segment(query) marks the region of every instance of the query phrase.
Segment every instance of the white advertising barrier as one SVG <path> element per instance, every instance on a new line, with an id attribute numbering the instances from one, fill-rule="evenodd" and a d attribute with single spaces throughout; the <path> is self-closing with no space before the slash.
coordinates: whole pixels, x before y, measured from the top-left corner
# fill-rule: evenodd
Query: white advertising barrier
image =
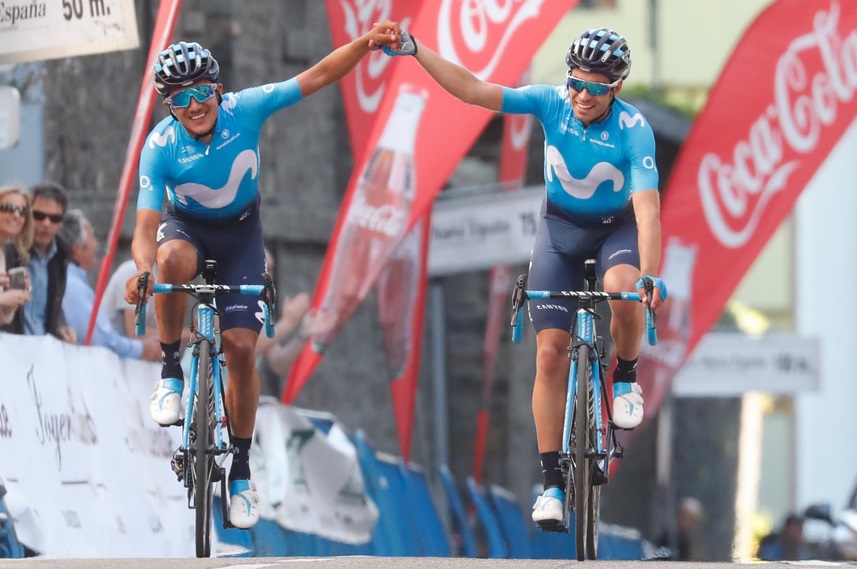
<path id="1" fill-rule="evenodd" d="M 336 422 L 330 421 L 328 433 L 315 428 L 304 412 L 282 404 L 271 398 L 263 398 L 257 414 L 256 439 L 256 452 L 252 456 L 254 477 L 263 499 L 260 512 L 263 517 L 274 519 L 280 525 L 291 530 L 314 534 L 347 544 L 363 544 L 371 540 L 373 529 L 379 517 L 379 511 L 366 493 L 356 449 Z"/>
<path id="2" fill-rule="evenodd" d="M 12 63 L 84 55 L 136 48 L 139 44 L 134 0 L 0 0 L 0 63 Z"/>
<path id="3" fill-rule="evenodd" d="M 489 193 L 468 197 L 439 200 L 432 209 L 431 224 L 431 236 L 428 268 L 430 276 L 441 276 L 455 273 L 489 269 L 495 265 L 524 263 L 529 260 L 535 237 L 536 229 L 545 192 L 543 187 L 531 187 L 515 192 Z"/>
<path id="4" fill-rule="evenodd" d="M 0 334 L 0 361 L 3 369 L 0 411 L 0 471 L 8 490 L 6 499 L 21 541 L 47 557 L 189 557 L 194 555 L 194 512 L 188 508 L 187 492 L 169 466 L 171 456 L 180 443 L 179 428 L 161 428 L 150 419 L 148 408 L 152 386 L 160 374 L 160 365 L 121 359 L 104 348 L 72 346 L 52 338 Z M 272 401 L 260 407 L 255 446 L 250 456 L 260 491 L 262 515 L 292 530 L 312 533 L 352 544 L 368 542 L 379 512 L 365 494 L 355 448 L 335 423 L 327 434 L 314 430 L 312 424 L 297 411 Z"/>
<path id="5" fill-rule="evenodd" d="M 734 397 L 749 392 L 764 392 L 778 394 L 794 394 L 799 392 L 817 390 L 819 385 L 820 351 L 818 338 L 786 333 L 775 333 L 754 337 L 739 333 L 713 332 L 703 337 L 689 359 L 677 373 L 671 392 L 678 397 Z"/>

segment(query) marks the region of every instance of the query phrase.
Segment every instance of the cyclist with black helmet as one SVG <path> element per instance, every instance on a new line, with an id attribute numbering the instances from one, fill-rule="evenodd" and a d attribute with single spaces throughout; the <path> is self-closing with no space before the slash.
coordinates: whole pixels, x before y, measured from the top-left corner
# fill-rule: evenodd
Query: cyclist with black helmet
<path id="1" fill-rule="evenodd" d="M 212 54 L 197 43 L 180 41 L 160 53 L 153 66 L 153 86 L 171 113 L 150 132 L 140 157 L 137 216 L 131 249 L 138 273 L 126 283 L 126 300 L 133 304 L 138 301 L 137 279 L 157 262 L 159 283 L 187 283 L 200 273 L 205 259 L 217 260 L 219 283 L 261 284 L 266 269 L 260 216 L 259 171 L 259 137 L 262 126 L 272 114 L 302 100 L 350 72 L 367 53 L 397 36 L 396 24 L 381 23 L 361 37 L 333 51 L 314 66 L 286 81 L 224 94 L 219 78 L 220 67 Z M 241 529 L 251 528 L 258 519 L 258 494 L 250 479 L 249 454 L 261 388 L 253 354 L 262 323 L 261 308 L 238 294 L 218 297 L 222 344 L 229 375 L 226 402 L 232 428 L 234 453 L 229 475 L 230 522 Z M 178 349 L 187 306 L 185 295 L 156 295 L 155 308 L 164 366 L 151 400 L 150 411 L 154 420 L 164 427 L 179 422 L 183 377 Z"/>
<path id="2" fill-rule="evenodd" d="M 412 55 L 443 88 L 462 101 L 496 111 L 537 116 L 545 133 L 545 175 L 546 195 L 530 263 L 528 288 L 539 290 L 582 290 L 584 260 L 594 257 L 600 281 L 606 291 L 638 290 L 656 310 L 666 297 L 666 288 L 657 276 L 660 260 L 659 200 L 654 135 L 647 121 L 637 109 L 616 97 L 631 69 L 630 49 L 625 39 L 613 30 L 600 28 L 587 30 L 572 43 L 566 57 L 567 75 L 564 85 L 531 85 L 514 89 L 482 81 L 465 68 L 444 59 L 403 30 L 396 45 L 383 48 L 389 55 Z M 532 402 L 545 489 L 534 505 L 533 520 L 546 527 L 563 521 L 563 481 L 559 465 L 568 365 L 569 332 L 575 305 L 553 299 L 545 301 L 530 301 L 529 314 L 537 333 L 536 371 Z M 636 382 L 636 366 L 645 320 L 641 306 L 611 301 L 612 316 L 610 329 L 619 361 L 613 376 L 613 419 L 618 428 L 633 429 L 643 418 L 642 390 Z M 653 299 L 645 297 L 644 277 L 654 281 Z"/>

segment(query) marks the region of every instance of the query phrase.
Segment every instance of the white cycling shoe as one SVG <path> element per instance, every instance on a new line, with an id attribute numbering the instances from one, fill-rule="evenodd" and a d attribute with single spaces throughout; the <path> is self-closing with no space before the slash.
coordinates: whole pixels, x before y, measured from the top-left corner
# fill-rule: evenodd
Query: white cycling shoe
<path id="1" fill-rule="evenodd" d="M 155 389 L 151 397 L 150 410 L 151 418 L 162 426 L 170 426 L 178 423 L 181 415 L 181 398 L 183 390 L 183 381 L 174 378 L 160 379 L 155 385 Z"/>
<path id="2" fill-rule="evenodd" d="M 230 501 L 229 515 L 231 524 L 237 528 L 242 529 L 250 529 L 259 521 L 259 497 L 255 485 L 251 480 L 233 480 L 229 485 Z"/>
<path id="3" fill-rule="evenodd" d="M 613 386 L 613 421 L 616 427 L 623 429 L 632 429 L 638 426 L 641 422 L 644 416 L 644 412 L 642 392 L 641 386 L 637 383 L 622 382 L 614 381 Z"/>
<path id="4" fill-rule="evenodd" d="M 551 487 L 538 497 L 533 507 L 532 520 L 540 525 L 553 525 L 562 523 L 564 516 L 564 492 L 559 488 L 555 487 Z"/>

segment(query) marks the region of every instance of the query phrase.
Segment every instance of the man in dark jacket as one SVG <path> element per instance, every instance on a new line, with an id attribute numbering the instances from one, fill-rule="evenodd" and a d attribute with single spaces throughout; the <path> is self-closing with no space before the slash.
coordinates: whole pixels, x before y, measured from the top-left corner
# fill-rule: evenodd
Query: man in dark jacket
<path id="1" fill-rule="evenodd" d="M 30 187 L 34 225 L 34 240 L 29 260 L 23 261 L 13 247 L 8 245 L 4 248 L 8 268 L 25 266 L 29 272 L 31 285 L 31 299 L 22 309 L 17 311 L 12 322 L 0 331 L 19 334 L 36 335 L 51 334 L 64 341 L 75 343 L 77 339 L 73 328 L 67 325 L 62 308 L 62 302 L 65 291 L 69 249 L 63 241 L 57 238 L 68 204 L 68 200 L 64 189 L 56 184 L 47 182 Z"/>

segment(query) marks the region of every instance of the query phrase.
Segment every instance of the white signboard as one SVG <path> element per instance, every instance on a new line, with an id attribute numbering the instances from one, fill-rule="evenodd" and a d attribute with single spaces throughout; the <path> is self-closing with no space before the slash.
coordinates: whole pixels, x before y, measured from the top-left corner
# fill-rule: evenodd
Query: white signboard
<path id="1" fill-rule="evenodd" d="M 738 333 L 709 333 L 701 340 L 688 361 L 680 370 L 673 383 L 673 395 L 685 397 L 738 396 L 747 392 L 764 392 L 776 394 L 790 394 L 818 389 L 819 379 L 820 352 L 818 339 L 783 333 L 754 337 Z"/>
<path id="2" fill-rule="evenodd" d="M 530 257 L 544 193 L 544 188 L 525 188 L 516 192 L 495 193 L 437 202 L 432 213 L 430 250 L 428 268 L 430 276 L 439 276 L 460 272 L 487 269 L 498 264 L 511 264 L 527 262 Z"/>
<path id="3" fill-rule="evenodd" d="M 134 0 L 0 0 L 0 63 L 22 62 L 76 56 L 135 48 L 139 45 Z"/>
<path id="4" fill-rule="evenodd" d="M 20 137 L 20 98 L 18 90 L 12 87 L 4 86 L 0 86 L 0 150 L 8 149 L 14 146 L 18 141 Z"/>

